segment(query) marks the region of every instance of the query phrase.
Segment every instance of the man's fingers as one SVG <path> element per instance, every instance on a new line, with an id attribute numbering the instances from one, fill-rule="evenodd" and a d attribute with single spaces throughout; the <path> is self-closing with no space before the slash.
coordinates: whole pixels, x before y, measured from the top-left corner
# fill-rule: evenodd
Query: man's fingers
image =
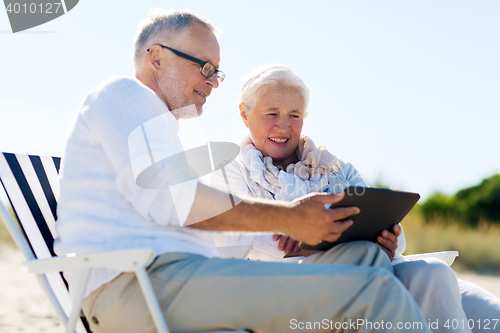
<path id="1" fill-rule="evenodd" d="M 283 235 L 277 234 L 273 234 L 273 239 L 274 241 L 278 241 L 281 237 Z"/>
<path id="2" fill-rule="evenodd" d="M 344 192 L 339 192 L 335 193 L 321 193 L 315 194 L 313 198 L 319 202 L 323 204 L 331 204 L 336 203 L 340 201 L 344 198 L 345 194 Z"/>
<path id="3" fill-rule="evenodd" d="M 329 216 L 330 216 L 332 220 L 337 221 L 344 220 L 353 215 L 359 214 L 360 210 L 358 207 L 351 206 L 349 207 L 345 207 L 330 209 Z"/>
<path id="4" fill-rule="evenodd" d="M 332 223 L 331 224 L 328 228 L 328 234 L 324 235 L 322 240 L 330 242 L 333 242 L 337 240 L 343 232 L 349 228 L 353 223 L 353 221 L 351 220 L 346 220 L 342 221 L 336 221 Z M 317 245 L 315 244 L 310 244 L 313 245 Z"/>
<path id="5" fill-rule="evenodd" d="M 329 228 L 329 233 L 332 234 L 340 234 L 342 233 L 350 227 L 353 223 L 353 221 L 349 219 L 349 220 L 340 221 L 336 221 L 331 224 Z"/>

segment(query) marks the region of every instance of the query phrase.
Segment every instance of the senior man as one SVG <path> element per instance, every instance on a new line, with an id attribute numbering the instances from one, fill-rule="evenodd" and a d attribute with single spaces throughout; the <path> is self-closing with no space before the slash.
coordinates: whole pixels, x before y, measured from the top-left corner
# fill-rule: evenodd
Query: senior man
<path id="1" fill-rule="evenodd" d="M 308 266 L 220 259 L 212 240 L 211 230 L 255 231 L 284 233 L 296 239 L 315 244 L 323 240 L 335 240 L 352 222 L 339 222 L 358 212 L 356 207 L 327 210 L 323 204 L 341 201 L 342 195 L 314 194 L 292 203 L 244 200 L 234 208 L 220 215 L 226 195 L 196 182 L 189 182 L 180 193 L 175 194 L 167 189 L 154 190 L 142 188 L 136 185 L 128 150 L 128 137 L 133 130 L 155 117 L 162 116 L 169 133 L 175 139 L 182 108 L 194 104 L 199 115 L 208 96 L 223 81 L 224 75 L 219 69 L 219 47 L 213 26 L 205 19 L 189 11 L 166 11 L 156 10 L 140 25 L 135 41 L 135 78 L 117 77 L 105 81 L 89 93 L 75 119 L 68 138 L 61 169 L 57 229 L 59 236 L 54 244 L 57 254 L 84 253 L 154 246 L 159 256 L 147 270 L 168 324 L 173 331 L 194 331 L 220 329 L 246 329 L 256 332 L 281 332 L 311 327 L 310 331 L 393 331 L 399 323 L 407 332 L 429 330 L 415 302 L 402 285 L 384 269 L 372 267 L 317 265 Z M 154 332 L 154 326 L 134 275 L 101 269 L 93 269 L 83 306 L 93 332 Z M 383 266 L 387 256 L 374 245 L 365 244 L 361 246 L 347 245 L 328 254 L 339 264 L 372 264 Z M 77 277 L 76 272 L 64 272 L 71 287 Z M 372 326 L 356 326 L 361 319 Z M 208 212 L 217 216 L 203 220 Z"/>

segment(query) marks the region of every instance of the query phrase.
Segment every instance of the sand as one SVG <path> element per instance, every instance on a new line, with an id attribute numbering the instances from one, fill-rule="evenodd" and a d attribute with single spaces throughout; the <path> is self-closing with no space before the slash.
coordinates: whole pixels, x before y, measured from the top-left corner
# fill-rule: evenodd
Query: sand
<path id="1" fill-rule="evenodd" d="M 45 295 L 34 274 L 29 274 L 26 268 L 22 264 L 24 257 L 19 251 L 6 246 L 0 246 L 0 332 L 4 333 L 23 332 L 28 333 L 35 332 L 62 333 L 64 329 L 51 304 Z M 481 275 L 471 272 L 457 273 L 459 278 L 470 281 L 484 288 L 500 298 L 500 276 Z"/>

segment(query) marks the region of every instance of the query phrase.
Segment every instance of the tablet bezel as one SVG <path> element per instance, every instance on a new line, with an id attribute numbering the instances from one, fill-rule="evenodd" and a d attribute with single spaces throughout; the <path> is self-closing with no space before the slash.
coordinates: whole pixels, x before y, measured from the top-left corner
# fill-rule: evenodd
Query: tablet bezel
<path id="1" fill-rule="evenodd" d="M 355 206 L 360 208 L 360 213 L 349 217 L 354 223 L 334 242 L 328 242 L 324 241 L 314 246 L 303 243 L 299 244 L 302 249 L 313 250 L 327 250 L 338 244 L 350 241 L 363 240 L 376 242 L 377 236 L 384 230 L 392 231 L 392 226 L 400 222 L 414 206 L 420 198 L 420 194 L 411 192 L 396 191 L 385 189 L 362 187 L 349 187 L 344 190 L 346 196 L 339 202 L 331 205 L 330 209 L 341 207 Z"/>

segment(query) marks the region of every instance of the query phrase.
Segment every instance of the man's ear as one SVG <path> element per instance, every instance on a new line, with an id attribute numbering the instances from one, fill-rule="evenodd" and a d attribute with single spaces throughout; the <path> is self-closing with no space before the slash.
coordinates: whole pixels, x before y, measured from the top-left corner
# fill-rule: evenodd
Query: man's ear
<path id="1" fill-rule="evenodd" d="M 242 102 L 241 104 L 240 102 L 239 107 L 240 111 L 240 115 L 247 128 L 249 127 L 249 124 L 248 115 Z"/>
<path id="2" fill-rule="evenodd" d="M 156 69 L 160 69 L 164 63 L 165 59 L 166 58 L 162 57 L 163 53 L 162 47 L 158 45 L 153 45 L 149 50 L 148 57 L 149 63 Z"/>

